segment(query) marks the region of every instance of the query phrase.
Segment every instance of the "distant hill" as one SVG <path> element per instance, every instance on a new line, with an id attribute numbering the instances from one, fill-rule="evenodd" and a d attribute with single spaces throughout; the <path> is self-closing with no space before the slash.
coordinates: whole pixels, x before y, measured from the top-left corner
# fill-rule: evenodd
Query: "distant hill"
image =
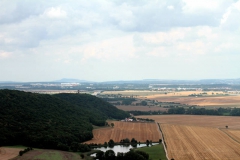
<path id="1" fill-rule="evenodd" d="M 79 82 L 84 83 L 90 83 L 90 81 L 83 80 L 75 79 L 64 78 L 62 79 L 53 81 L 53 82 L 57 82 L 68 83 L 75 83 Z"/>
<path id="2" fill-rule="evenodd" d="M 53 95 L 39 94 L 13 90 L 0 90 L 0 146 L 5 145 L 15 145 L 19 144 L 33 147 L 44 148 L 60 149 L 59 146 L 65 146 L 69 147 L 73 142 L 83 142 L 89 140 L 93 137 L 92 130 L 92 124 L 97 125 L 104 125 L 107 118 L 124 118 L 129 116 L 126 112 L 122 111 L 98 98 L 90 95 L 82 94 L 65 94 Z"/>

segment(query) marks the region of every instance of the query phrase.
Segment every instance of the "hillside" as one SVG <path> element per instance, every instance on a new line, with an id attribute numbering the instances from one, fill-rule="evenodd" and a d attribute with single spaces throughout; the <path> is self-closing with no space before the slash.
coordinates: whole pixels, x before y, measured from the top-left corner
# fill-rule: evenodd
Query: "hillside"
<path id="1" fill-rule="evenodd" d="M 71 145 L 72 142 L 81 142 L 89 140 L 93 137 L 92 132 L 92 124 L 97 125 L 103 125 L 106 119 L 110 117 L 113 118 L 123 118 L 129 115 L 128 114 L 115 108 L 115 107 L 105 102 L 100 99 L 90 95 L 72 94 L 50 95 L 31 93 L 13 90 L 0 90 L 0 141 L 0 145 L 14 145 L 18 144 L 35 147 L 44 148 L 60 149 Z M 116 115 L 121 115 L 116 117 L 108 112 L 114 111 Z"/>

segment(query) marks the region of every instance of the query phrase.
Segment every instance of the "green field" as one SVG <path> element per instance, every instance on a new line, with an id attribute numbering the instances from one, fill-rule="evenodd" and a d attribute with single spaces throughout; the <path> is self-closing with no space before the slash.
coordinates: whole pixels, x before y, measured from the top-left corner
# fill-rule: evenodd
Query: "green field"
<path id="1" fill-rule="evenodd" d="M 149 159 L 152 160 L 167 160 L 165 152 L 162 144 L 158 144 L 160 145 L 151 146 L 153 147 L 148 147 L 138 148 L 137 150 L 143 151 L 149 154 Z"/>

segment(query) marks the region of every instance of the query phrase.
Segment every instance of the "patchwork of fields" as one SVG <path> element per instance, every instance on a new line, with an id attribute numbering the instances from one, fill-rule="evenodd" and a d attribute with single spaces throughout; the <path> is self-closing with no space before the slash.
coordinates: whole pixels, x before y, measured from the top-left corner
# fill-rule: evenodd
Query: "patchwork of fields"
<path id="1" fill-rule="evenodd" d="M 240 117 L 236 116 L 214 116 L 196 115 L 164 115 L 158 116 L 160 115 L 156 115 L 148 116 L 150 115 L 146 116 L 136 116 L 136 118 L 147 118 L 154 119 L 157 123 L 164 124 L 169 124 L 184 125 L 199 126 L 208 127 L 225 128 L 225 126 L 228 126 L 229 129 L 240 129 Z"/>
<path id="2" fill-rule="evenodd" d="M 120 142 L 122 139 L 129 138 L 130 140 L 133 138 L 134 138 L 138 141 L 142 142 L 146 142 L 146 140 L 151 140 L 154 142 L 158 142 L 160 138 L 161 140 L 160 132 L 156 123 L 135 123 L 129 122 L 113 121 L 114 125 L 114 127 L 112 128 L 107 128 L 97 129 L 93 130 L 93 133 L 94 137 L 92 140 L 85 142 L 89 144 L 92 143 L 99 143 L 104 144 L 102 143 L 107 142 L 111 139 L 112 139 L 116 142 Z"/>

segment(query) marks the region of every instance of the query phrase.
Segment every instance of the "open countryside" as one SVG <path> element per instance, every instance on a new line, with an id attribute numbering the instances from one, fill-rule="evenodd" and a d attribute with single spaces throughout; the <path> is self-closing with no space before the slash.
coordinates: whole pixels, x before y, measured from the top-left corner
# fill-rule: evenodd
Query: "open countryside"
<path id="1" fill-rule="evenodd" d="M 119 95 L 129 97 L 133 97 L 142 100 L 146 100 L 144 99 L 151 100 L 155 100 L 161 102 L 173 102 L 182 104 L 193 105 L 197 105 L 200 107 L 240 107 L 240 97 L 239 92 L 233 92 L 235 91 L 230 92 L 216 91 L 179 91 L 175 92 L 171 91 L 172 92 L 156 91 L 143 91 L 129 90 L 127 91 L 108 91 L 101 93 L 103 94 L 111 96 L 112 95 Z M 125 109 L 128 110 L 130 109 Z"/>

